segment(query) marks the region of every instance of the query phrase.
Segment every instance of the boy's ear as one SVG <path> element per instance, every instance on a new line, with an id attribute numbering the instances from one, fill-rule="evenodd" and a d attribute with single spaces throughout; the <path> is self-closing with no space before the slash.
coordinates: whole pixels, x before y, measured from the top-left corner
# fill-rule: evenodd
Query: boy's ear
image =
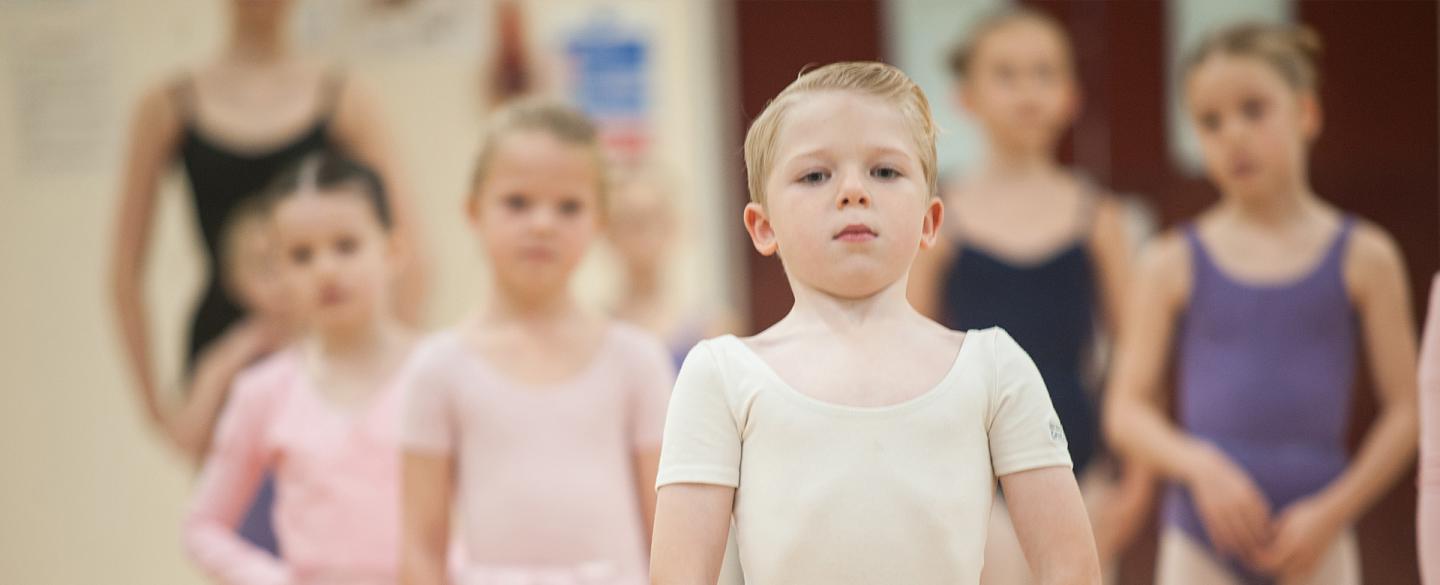
<path id="1" fill-rule="evenodd" d="M 934 247 L 938 240 L 944 216 L 944 206 L 941 197 L 930 197 L 922 225 L 922 236 L 920 244 L 921 249 L 929 249 Z"/>
<path id="2" fill-rule="evenodd" d="M 773 228 L 765 208 L 759 203 L 752 201 L 745 206 L 743 213 L 743 221 L 755 248 L 761 255 L 768 256 L 775 254 L 778 250 L 778 245 Z"/>

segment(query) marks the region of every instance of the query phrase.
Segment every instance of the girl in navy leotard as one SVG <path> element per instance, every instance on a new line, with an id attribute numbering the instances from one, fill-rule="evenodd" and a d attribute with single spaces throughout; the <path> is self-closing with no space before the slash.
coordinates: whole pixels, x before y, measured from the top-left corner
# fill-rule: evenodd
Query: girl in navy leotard
<path id="1" fill-rule="evenodd" d="M 916 306 L 948 327 L 961 330 L 999 326 L 1011 334 L 1037 364 L 1064 429 L 1076 474 L 1081 476 L 1102 561 L 1113 559 L 1141 527 L 1152 489 L 1145 473 L 1127 473 L 1117 482 L 1093 463 L 1100 452 L 1097 398 L 1099 333 L 1118 334 L 1117 307 L 1129 264 L 1130 246 L 1120 204 L 1060 165 L 1056 159 L 1057 144 L 1077 113 L 1078 98 L 1068 37 L 1055 19 L 1031 9 L 1004 9 L 981 20 L 951 57 L 952 70 L 959 80 L 962 105 L 983 129 L 989 151 L 983 163 L 964 178 L 942 186 L 950 231 L 935 252 L 926 252 L 913 270 L 912 292 Z M 982 583 L 1005 585 L 1033 582 L 1003 508 L 994 514 Z"/>
<path id="2" fill-rule="evenodd" d="M 1190 224 L 1154 242 L 1142 261 L 1110 394 L 1106 432 L 1119 449 L 1158 468 L 1173 484 L 1167 495 L 1157 583 L 1164 585 L 1224 585 L 1228 583 L 1351 584 L 1360 582 L 1358 551 L 1351 528 L 1358 518 L 1405 473 L 1416 451 L 1416 344 L 1403 260 L 1394 242 L 1381 228 L 1335 209 L 1311 191 L 1306 172 L 1307 150 L 1320 129 L 1316 38 L 1309 30 L 1268 25 L 1244 25 L 1222 30 L 1205 40 L 1186 61 L 1183 80 L 1187 106 L 1202 147 L 1208 175 L 1221 192 L 1221 201 Z M 1345 446 L 1357 352 L 1363 348 L 1371 366 L 1381 412 L 1352 459 Z M 1173 360 L 1178 375 L 1176 423 L 1166 418 L 1159 399 L 1163 373 Z"/>

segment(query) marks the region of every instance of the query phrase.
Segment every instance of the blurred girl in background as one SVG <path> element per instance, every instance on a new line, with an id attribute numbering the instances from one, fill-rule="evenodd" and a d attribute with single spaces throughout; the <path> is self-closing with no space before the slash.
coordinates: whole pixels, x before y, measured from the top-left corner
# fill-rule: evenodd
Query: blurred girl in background
<path id="1" fill-rule="evenodd" d="M 406 372 L 407 416 L 405 428 L 403 582 L 409 585 L 441 585 L 453 566 L 455 581 L 466 584 L 647 584 L 647 553 L 654 510 L 654 489 L 660 441 L 673 371 L 667 351 L 645 331 L 583 310 L 570 291 L 571 277 L 604 222 L 605 167 L 593 124 L 575 110 L 548 102 L 521 100 L 499 110 L 483 142 L 466 211 L 485 251 L 493 277 L 492 297 L 472 317 L 424 342 Z M 450 521 L 457 506 L 461 531 L 452 533 Z M 461 537 L 452 559 L 451 534 Z"/>
<path id="2" fill-rule="evenodd" d="M 284 274 L 306 318 L 304 335 L 298 344 L 241 373 L 222 418 L 215 443 L 195 491 L 184 534 L 187 551 L 206 572 L 227 585 L 294 584 L 392 585 L 398 578 L 400 426 L 403 401 L 397 376 L 413 343 L 413 335 L 392 316 L 392 297 L 399 258 L 392 217 L 382 183 L 373 171 L 349 160 L 328 154 L 304 159 L 299 167 L 281 175 L 268 195 Z M 273 512 L 281 556 L 276 556 L 245 541 L 234 530 L 269 469 L 273 471 L 277 495 Z"/>
<path id="3" fill-rule="evenodd" d="M 1173 483 L 1166 500 L 1157 582 L 1162 585 L 1248 583 L 1359 583 L 1361 576 L 1353 523 L 1404 474 L 1416 451 L 1416 351 L 1408 286 L 1399 249 L 1385 230 L 1333 207 L 1314 193 L 1308 181 L 1307 152 L 1320 131 L 1318 40 L 1308 29 L 1256 24 L 1226 28 L 1205 39 L 1185 62 L 1183 82 L 1188 110 L 1202 146 L 1208 175 L 1222 198 L 1194 222 L 1154 242 L 1146 252 L 1133 293 L 1109 398 L 1106 433 L 1122 451 L 1157 469 Z M 1370 364 L 1380 412 L 1352 461 L 1345 443 L 1358 350 L 1363 348 Z M 1173 359 L 1178 373 L 1178 422 L 1169 421 L 1162 403 L 1163 376 Z"/>
<path id="4" fill-rule="evenodd" d="M 1113 463 L 1093 465 L 1102 459 L 1099 430 L 1097 332 L 1115 339 L 1121 332 L 1120 306 L 1131 259 L 1124 209 L 1118 201 L 1058 162 L 1056 151 L 1062 136 L 1078 115 L 1079 97 L 1068 35 L 1054 18 L 1030 8 L 1007 8 L 984 17 L 951 55 L 949 66 L 959 82 L 958 102 L 983 128 L 989 150 L 980 168 L 940 186 L 950 221 L 935 250 L 922 253 L 912 273 L 912 302 L 923 312 L 954 330 L 1004 327 L 1036 362 L 1064 428 L 1075 472 L 1085 493 L 1102 565 L 1115 558 L 1142 527 L 1154 489 L 1149 474 Z M 991 585 L 1026 583 L 1033 580 L 1002 502 L 996 501 L 982 582 Z"/>

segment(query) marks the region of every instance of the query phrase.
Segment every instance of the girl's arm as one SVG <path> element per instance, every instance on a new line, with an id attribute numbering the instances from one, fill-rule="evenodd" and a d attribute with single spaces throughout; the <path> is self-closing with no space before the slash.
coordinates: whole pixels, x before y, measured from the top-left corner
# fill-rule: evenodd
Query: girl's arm
<path id="1" fill-rule="evenodd" d="M 653 537 L 656 508 L 656 492 L 654 488 L 659 465 L 659 450 L 658 446 L 654 448 L 638 450 L 633 454 L 633 466 L 639 501 L 641 505 L 641 513 L 647 541 Z"/>
<path id="2" fill-rule="evenodd" d="M 1089 247 L 1096 261 L 1101 314 L 1112 347 L 1117 347 L 1124 330 L 1122 322 L 1126 290 L 1131 278 L 1132 251 L 1125 221 L 1125 210 L 1118 200 L 1108 196 L 1099 198 Z M 1107 494 L 1093 520 L 1097 547 L 1103 563 L 1121 553 L 1137 535 L 1146 519 L 1155 490 L 1153 473 L 1133 461 L 1118 461 L 1120 474 L 1114 490 Z"/>
<path id="3" fill-rule="evenodd" d="M 148 332 L 148 315 L 144 301 L 143 284 L 145 269 L 145 254 L 149 245 L 157 189 L 161 174 L 172 157 L 180 131 L 180 123 L 166 87 L 161 86 L 153 89 L 141 99 L 133 118 L 121 189 L 120 201 L 115 217 L 115 232 L 110 263 L 111 301 L 139 398 L 148 422 L 159 427 L 163 419 L 158 387 L 150 357 L 150 340 Z"/>
<path id="4" fill-rule="evenodd" d="M 1419 368 L 1421 432 L 1420 450 L 1421 454 L 1418 512 L 1418 540 L 1422 579 L 1428 585 L 1440 584 L 1440 273 L 1432 281 L 1430 300 L 1421 353 L 1421 364 Z"/>
<path id="5" fill-rule="evenodd" d="M 244 386 L 242 382 L 237 386 L 232 404 L 223 413 L 216 442 L 197 484 L 183 531 L 185 548 L 193 560 L 210 576 L 227 585 L 283 585 L 290 582 L 289 572 L 279 559 L 245 541 L 236 530 L 262 479 L 267 461 L 262 439 L 269 419 L 267 388 L 256 386 Z"/>
<path id="6" fill-rule="evenodd" d="M 1072 471 L 1067 467 L 1046 467 L 1004 475 L 1000 479 L 1018 539 L 1032 572 L 1041 585 L 1101 584 L 1101 574 L 1094 541 L 1085 506 Z"/>
<path id="7" fill-rule="evenodd" d="M 203 351 L 198 360 L 185 403 L 178 410 L 165 414 L 165 429 L 168 436 L 188 459 L 198 464 L 203 462 L 213 437 L 215 425 L 229 390 L 238 374 L 274 347 L 276 336 L 257 323 L 246 321 L 232 325 L 225 335 Z"/>
<path id="8" fill-rule="evenodd" d="M 655 516 L 655 525 L 651 556 L 651 583 L 657 585 L 714 585 L 719 578 L 729 532 L 735 489 L 727 486 L 682 483 L 663 486 L 658 491 Z"/>
<path id="9" fill-rule="evenodd" d="M 403 535 L 401 557 L 401 584 L 406 585 L 444 585 L 448 583 L 446 555 L 449 545 L 451 505 L 454 474 L 451 456 L 407 449 L 403 462 Z"/>
<path id="10" fill-rule="evenodd" d="M 408 178 L 402 171 L 401 161 L 393 148 L 394 138 L 385 124 L 383 113 L 371 90 L 354 79 L 349 79 L 344 85 L 335 116 L 334 138 L 352 155 L 374 168 L 384 181 L 391 209 L 394 215 L 396 240 L 400 245 L 399 253 L 402 264 L 397 281 L 396 298 L 398 314 L 406 323 L 419 324 L 428 283 L 428 266 L 420 236 L 421 231 Z"/>
<path id="11" fill-rule="evenodd" d="M 1382 231 L 1368 224 L 1357 228 L 1346 258 L 1345 279 L 1363 328 L 1362 332 L 1380 411 L 1346 471 L 1320 493 L 1295 504 L 1281 515 L 1274 544 L 1266 551 L 1264 565 L 1287 576 L 1308 574 L 1340 531 L 1352 524 L 1408 470 L 1417 447 L 1416 342 L 1413 335 L 1411 302 L 1403 260 L 1397 245 Z"/>
<path id="12" fill-rule="evenodd" d="M 1149 246 L 1140 263 L 1134 287 L 1127 297 L 1126 331 L 1120 341 L 1102 418 L 1107 439 L 1125 457 L 1189 487 L 1211 540 L 1221 552 L 1250 556 L 1268 539 L 1269 509 L 1263 495 L 1241 468 L 1213 446 L 1189 436 L 1170 421 L 1162 408 L 1161 384 L 1169 361 L 1177 316 L 1188 299 L 1191 272 L 1188 246 L 1178 234 L 1170 234 Z"/>

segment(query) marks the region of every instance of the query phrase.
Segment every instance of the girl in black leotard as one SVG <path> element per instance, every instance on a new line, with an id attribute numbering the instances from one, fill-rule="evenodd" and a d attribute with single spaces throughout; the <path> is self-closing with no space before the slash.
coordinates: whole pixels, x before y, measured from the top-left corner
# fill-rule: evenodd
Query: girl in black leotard
<path id="1" fill-rule="evenodd" d="M 195 413 L 197 409 L 163 404 L 151 359 L 147 315 L 141 287 L 160 177 L 177 161 L 182 162 L 192 190 L 198 223 L 208 259 L 209 281 L 195 306 L 188 344 L 187 369 L 211 342 L 244 323 L 244 316 L 218 282 L 217 237 L 231 210 L 269 181 L 281 167 L 318 147 L 339 149 L 377 169 L 389 186 L 403 265 L 398 297 L 401 316 L 414 320 L 424 286 L 411 207 L 389 148 L 391 143 L 369 93 L 334 70 L 294 55 L 285 37 L 293 3 L 235 1 L 231 3 L 230 40 L 217 60 L 149 91 L 140 102 L 131 131 L 111 262 L 113 299 L 127 354 L 147 420 L 175 444 L 185 443 L 172 431 L 181 425 L 174 419 Z M 212 412 L 204 420 L 215 420 Z"/>
<path id="2" fill-rule="evenodd" d="M 950 66 L 959 79 L 963 105 L 982 127 L 989 146 L 985 162 L 961 181 L 951 181 L 942 187 L 949 231 L 935 251 L 923 253 L 912 272 L 911 290 L 917 307 L 953 330 L 1001 326 L 1026 350 L 1039 368 L 1066 436 L 1074 468 L 1089 501 L 1102 562 L 1114 558 L 1140 526 L 1151 490 L 1144 475 L 1128 474 L 1130 481 L 1098 481 L 1089 468 L 1100 449 L 1096 369 L 1097 329 L 1117 333 L 1118 295 L 1123 288 L 1129 253 L 1120 206 L 1059 165 L 1055 153 L 1060 139 L 1077 112 L 1078 102 L 1067 35 L 1055 20 L 1031 9 L 1005 9 L 981 21 L 953 57 Z M 997 509 L 981 581 L 987 585 L 1014 585 L 1031 581 L 1005 513 Z"/>

